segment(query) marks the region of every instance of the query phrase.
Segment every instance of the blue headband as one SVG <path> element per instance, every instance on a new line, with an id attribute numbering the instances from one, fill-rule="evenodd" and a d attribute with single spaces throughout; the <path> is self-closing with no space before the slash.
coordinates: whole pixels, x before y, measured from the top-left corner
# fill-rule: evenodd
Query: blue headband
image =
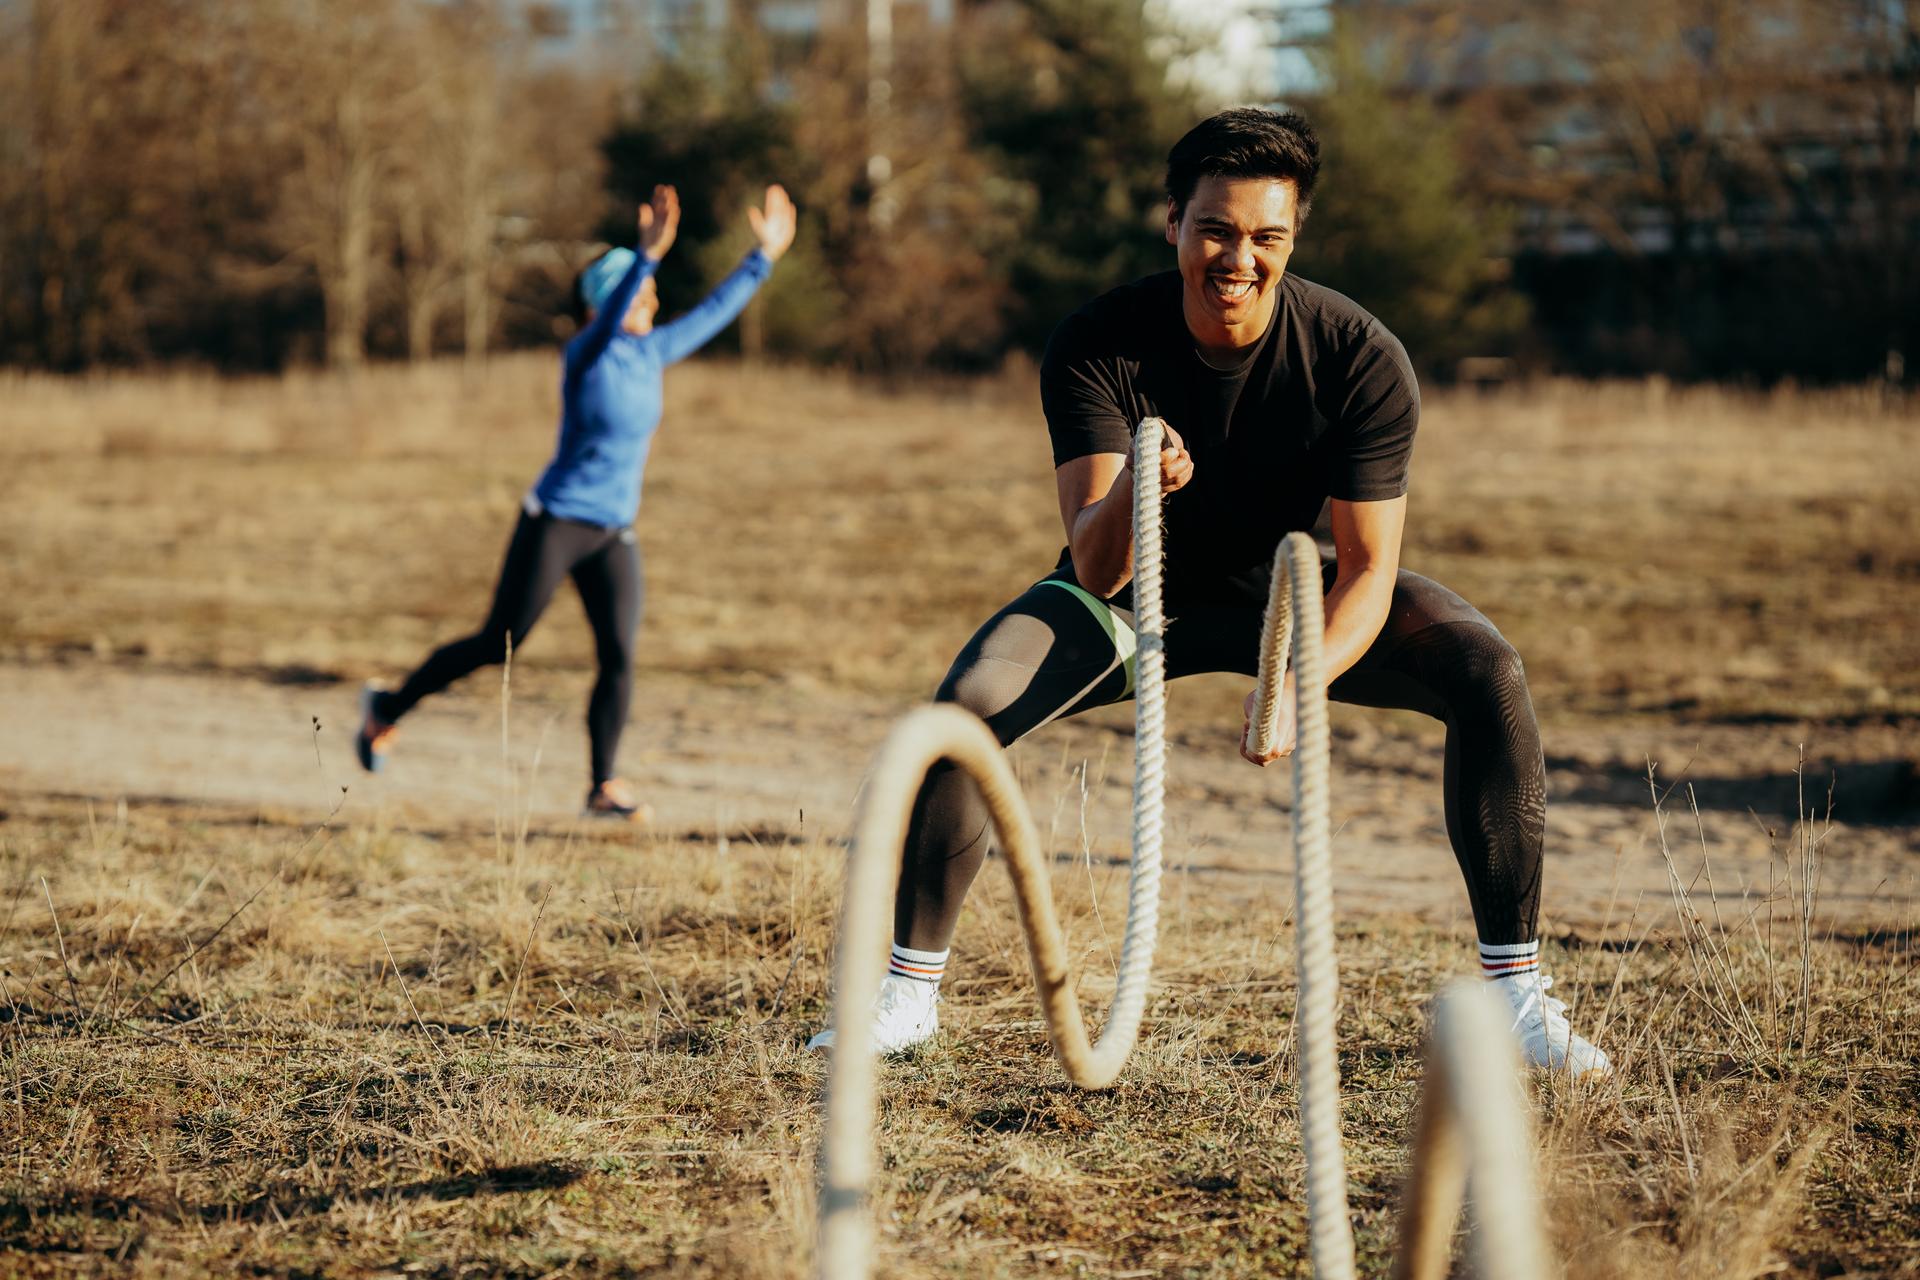
<path id="1" fill-rule="evenodd" d="M 616 247 L 608 251 L 586 268 L 581 277 L 581 293 L 586 305 L 597 312 L 603 309 L 605 302 L 635 263 L 637 257 L 632 250 Z"/>

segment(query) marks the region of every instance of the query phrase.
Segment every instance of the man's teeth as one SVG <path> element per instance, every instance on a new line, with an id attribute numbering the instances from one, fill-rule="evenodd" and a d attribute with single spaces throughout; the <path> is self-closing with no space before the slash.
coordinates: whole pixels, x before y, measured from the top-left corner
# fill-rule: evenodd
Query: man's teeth
<path id="1" fill-rule="evenodd" d="M 1216 290 L 1224 297 L 1231 299 L 1237 299 L 1245 297 L 1253 289 L 1253 281 L 1235 281 L 1222 278 L 1215 278 L 1214 283 Z"/>

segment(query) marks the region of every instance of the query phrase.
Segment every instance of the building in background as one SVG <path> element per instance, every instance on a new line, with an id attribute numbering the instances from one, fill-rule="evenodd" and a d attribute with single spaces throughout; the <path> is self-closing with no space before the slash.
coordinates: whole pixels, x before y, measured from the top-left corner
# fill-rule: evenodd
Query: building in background
<path id="1" fill-rule="evenodd" d="M 1436 105 L 1455 124 L 1470 197 L 1509 208 L 1513 271 L 1559 361 L 1595 374 L 1659 369 L 1686 376 L 1730 376 L 1757 369 L 1821 378 L 1903 375 L 1920 298 L 1920 5 L 1908 0 L 1760 0 L 1741 6 L 1680 0 L 1564 0 L 1550 7 L 1514 0 L 1329 0 L 1325 27 L 1297 29 L 1292 42 L 1305 53 L 1343 38 L 1358 60 L 1346 64 L 1403 99 Z M 1343 85 L 1326 82 L 1311 92 L 1340 93 Z"/>
<path id="2" fill-rule="evenodd" d="M 674 51 L 727 34 L 739 24 L 750 23 L 777 42 L 806 43 L 834 25 L 868 21 L 868 0 L 512 0 L 527 30 L 536 37 L 547 56 L 583 56 L 612 42 L 617 46 L 637 38 L 652 51 Z M 892 10 L 939 28 L 954 22 L 957 0 L 893 0 Z"/>
<path id="3" fill-rule="evenodd" d="M 880 7 L 865 0 L 513 0 L 527 31 L 534 36 L 543 57 L 602 58 L 680 50 L 734 30 L 737 23 L 751 22 L 781 50 L 797 53 L 831 27 L 872 23 Z M 1300 48 L 1302 36 L 1326 30 L 1330 20 L 1325 0 L 1141 0 L 1149 16 L 1166 29 L 1175 77 L 1209 100 L 1219 102 L 1270 101 L 1311 85 L 1314 72 Z M 886 18 L 906 28 L 945 29 L 961 19 L 969 0 L 892 0 Z"/>
<path id="4" fill-rule="evenodd" d="M 1146 0 L 1147 13 L 1168 32 L 1174 76 L 1204 99 L 1216 103 L 1268 102 L 1311 81 L 1311 69 L 1296 47 L 1285 46 L 1280 37 L 1302 25 L 1308 28 L 1325 20 L 1325 5 L 1294 0 Z"/>

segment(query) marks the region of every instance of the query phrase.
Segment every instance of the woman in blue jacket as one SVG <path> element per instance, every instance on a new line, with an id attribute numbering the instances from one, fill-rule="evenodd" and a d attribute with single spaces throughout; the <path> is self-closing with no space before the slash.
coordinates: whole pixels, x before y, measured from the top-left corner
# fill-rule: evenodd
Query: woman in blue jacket
<path id="1" fill-rule="evenodd" d="M 653 273 L 678 234 L 679 206 L 675 188 L 659 185 L 637 214 L 639 251 L 613 248 L 582 271 L 575 288 L 588 322 L 565 350 L 560 431 L 554 456 L 525 497 L 488 616 L 477 632 L 437 649 L 397 690 L 366 686 L 356 746 L 362 767 L 378 771 L 391 747 L 397 722 L 422 699 L 519 648 L 565 576 L 572 578 L 594 631 L 599 670 L 588 708 L 593 783 L 585 806 L 590 815 L 632 819 L 644 810 L 614 767 L 631 695 L 633 649 L 642 603 L 641 560 L 633 530 L 646 458 L 661 417 L 663 369 L 693 353 L 735 319 L 793 240 L 795 208 L 782 186 L 767 187 L 764 209 L 747 210 L 757 246 L 695 309 L 667 324 L 654 325 L 659 306 Z"/>

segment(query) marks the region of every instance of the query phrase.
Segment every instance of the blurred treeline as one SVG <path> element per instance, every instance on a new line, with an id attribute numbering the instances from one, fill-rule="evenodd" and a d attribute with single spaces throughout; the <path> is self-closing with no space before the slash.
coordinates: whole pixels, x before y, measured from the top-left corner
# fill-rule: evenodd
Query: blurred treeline
<path id="1" fill-rule="evenodd" d="M 1661 373 L 1692 378 L 1916 381 L 1915 341 L 1920 338 L 1920 0 L 1471 0 L 1356 0 L 1336 6 L 1370 81 L 1389 90 L 1412 137 L 1429 139 L 1433 120 L 1450 140 L 1469 207 L 1504 211 L 1503 269 L 1532 312 L 1517 352 L 1583 374 Z M 1348 160 L 1365 166 L 1369 181 L 1394 181 L 1362 148 L 1328 160 L 1329 192 L 1353 192 Z"/>
<path id="2" fill-rule="evenodd" d="M 104 364 L 186 359 L 229 368 L 271 368 L 298 361 L 353 366 L 370 354 L 423 356 L 450 347 L 480 352 L 502 341 L 525 341 L 547 324 L 576 248 L 606 207 L 596 149 L 607 113 L 604 88 L 530 61 L 523 36 L 495 6 L 388 0 L 12 0 L 0 12 L 0 359 L 66 370 Z"/>
<path id="3" fill-rule="evenodd" d="M 895 4 L 879 101 L 865 5 L 823 5 L 802 38 L 737 0 L 724 27 L 638 28 L 631 44 L 555 55 L 529 4 L 492 0 L 0 0 L 0 361 L 59 369 L 172 360 L 248 370 L 555 342 L 572 276 L 604 240 L 631 242 L 632 203 L 658 180 L 680 184 L 688 216 L 660 278 L 667 310 L 692 302 L 748 245 L 743 208 L 766 180 L 786 182 L 803 209 L 802 237 L 729 341 L 755 352 L 875 369 L 980 368 L 1039 347 L 1064 313 L 1106 288 L 1168 265 L 1160 182 L 1166 147 L 1203 112 L 1249 95 L 1209 81 L 1205 29 L 1172 30 L 1142 0 L 969 0 L 935 23 L 924 4 Z M 1393 327 L 1428 373 L 1530 369 L 1757 379 L 1903 377 L 1920 280 L 1920 0 L 1457 0 L 1274 1 L 1275 81 L 1260 97 L 1306 108 L 1326 140 L 1324 181 L 1294 269 L 1351 293 Z"/>

